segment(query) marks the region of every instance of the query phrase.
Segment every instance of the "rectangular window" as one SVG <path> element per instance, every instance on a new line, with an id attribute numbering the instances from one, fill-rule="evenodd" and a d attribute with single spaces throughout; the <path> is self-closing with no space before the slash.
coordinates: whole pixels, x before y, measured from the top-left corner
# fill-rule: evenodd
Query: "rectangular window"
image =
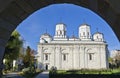
<path id="1" fill-rule="evenodd" d="M 66 54 L 63 54 L 63 60 L 66 61 Z"/>
<path id="2" fill-rule="evenodd" d="M 60 31 L 60 36 L 62 33 L 62 31 Z"/>
<path id="3" fill-rule="evenodd" d="M 85 36 L 85 32 L 83 32 L 83 36 Z"/>
<path id="4" fill-rule="evenodd" d="M 93 53 L 90 53 L 89 56 L 89 60 L 93 60 Z"/>
<path id="5" fill-rule="evenodd" d="M 92 54 L 89 54 L 89 60 L 92 60 Z"/>
<path id="6" fill-rule="evenodd" d="M 89 32 L 87 32 L 87 33 L 89 37 Z"/>
<path id="7" fill-rule="evenodd" d="M 98 35 L 97 38 L 98 40 Z"/>
<path id="8" fill-rule="evenodd" d="M 45 60 L 48 60 L 48 54 L 45 54 Z"/>

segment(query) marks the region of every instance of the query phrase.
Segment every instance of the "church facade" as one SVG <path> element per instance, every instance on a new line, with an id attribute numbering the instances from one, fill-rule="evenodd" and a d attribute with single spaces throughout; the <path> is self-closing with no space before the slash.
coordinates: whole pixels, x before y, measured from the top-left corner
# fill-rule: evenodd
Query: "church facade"
<path id="1" fill-rule="evenodd" d="M 38 45 L 38 55 L 37 59 L 38 63 L 38 68 L 41 69 L 48 70 L 52 67 L 56 67 L 58 71 L 59 70 L 63 70 L 80 69 L 107 69 L 108 67 L 108 53 L 107 44 L 104 40 L 103 34 L 99 32 L 97 32 L 92 35 L 91 34 L 90 26 L 86 24 L 83 24 L 79 26 L 79 34 L 78 32 L 79 37 L 80 38 L 78 38 L 73 35 L 72 37 L 68 38 L 66 34 L 66 25 L 62 23 L 60 23 L 56 25 L 55 36 L 53 38 L 47 33 L 41 35 L 39 44 Z"/>

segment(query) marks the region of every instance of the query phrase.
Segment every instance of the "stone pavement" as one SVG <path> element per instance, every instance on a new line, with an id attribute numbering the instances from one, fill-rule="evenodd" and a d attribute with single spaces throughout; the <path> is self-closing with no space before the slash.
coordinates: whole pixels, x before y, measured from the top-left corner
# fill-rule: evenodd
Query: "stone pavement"
<path id="1" fill-rule="evenodd" d="M 49 78 L 49 71 L 45 71 L 41 73 L 36 76 L 36 78 Z"/>

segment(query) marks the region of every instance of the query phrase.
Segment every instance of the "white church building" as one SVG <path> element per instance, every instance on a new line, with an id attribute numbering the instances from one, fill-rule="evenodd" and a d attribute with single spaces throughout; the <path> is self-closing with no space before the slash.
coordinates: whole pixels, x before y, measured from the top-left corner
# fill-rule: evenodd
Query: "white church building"
<path id="1" fill-rule="evenodd" d="M 47 33 L 41 35 L 39 44 L 38 45 L 37 52 L 38 50 L 38 55 L 37 59 L 38 63 L 38 68 L 41 69 L 48 70 L 52 67 L 56 67 L 58 71 L 59 70 L 63 70 L 80 69 L 107 69 L 108 67 L 108 53 L 107 44 L 104 40 L 103 34 L 99 32 L 97 32 L 92 35 L 91 33 L 90 26 L 86 24 L 83 24 L 79 26 L 79 32 L 78 34 L 79 38 L 75 37 L 74 35 L 70 38 L 67 37 L 66 32 L 66 25 L 62 23 L 60 23 L 56 25 L 56 28 L 54 37 L 51 36 Z"/>

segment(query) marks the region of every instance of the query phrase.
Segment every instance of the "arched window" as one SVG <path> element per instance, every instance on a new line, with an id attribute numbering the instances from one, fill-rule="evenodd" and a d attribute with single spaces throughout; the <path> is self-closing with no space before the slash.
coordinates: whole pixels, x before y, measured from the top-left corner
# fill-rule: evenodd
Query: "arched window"
<path id="1" fill-rule="evenodd" d="M 63 54 L 63 60 L 66 61 L 66 54 Z"/>
<path id="2" fill-rule="evenodd" d="M 48 54 L 45 54 L 45 60 L 48 60 Z"/>
<path id="3" fill-rule="evenodd" d="M 62 33 L 62 31 L 60 31 L 60 36 Z"/>
<path id="4" fill-rule="evenodd" d="M 92 54 L 89 54 L 89 60 L 92 60 Z"/>
<path id="5" fill-rule="evenodd" d="M 93 56 L 94 54 L 93 53 L 89 53 L 89 60 L 93 60 Z"/>
<path id="6" fill-rule="evenodd" d="M 83 36 L 85 36 L 85 32 L 83 32 Z"/>
<path id="7" fill-rule="evenodd" d="M 97 38 L 98 40 L 98 35 Z"/>
<path id="8" fill-rule="evenodd" d="M 88 37 L 89 36 L 89 32 L 87 32 Z"/>
<path id="9" fill-rule="evenodd" d="M 64 35 L 66 35 L 66 31 L 64 31 Z"/>

